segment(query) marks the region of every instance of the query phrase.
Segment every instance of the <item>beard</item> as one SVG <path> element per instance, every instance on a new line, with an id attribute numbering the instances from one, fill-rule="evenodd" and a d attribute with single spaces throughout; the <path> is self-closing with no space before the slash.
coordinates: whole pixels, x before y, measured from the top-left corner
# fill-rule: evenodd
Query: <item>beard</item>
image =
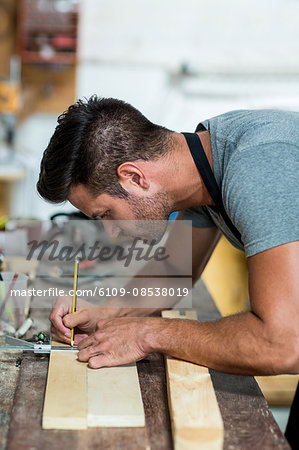
<path id="1" fill-rule="evenodd" d="M 157 243 L 161 240 L 166 230 L 168 223 L 168 219 L 171 212 L 167 194 L 165 193 L 158 193 L 150 197 L 142 198 L 130 195 L 127 200 L 128 203 L 134 215 L 134 220 L 130 225 L 130 230 L 123 226 L 124 233 L 133 237 Z"/>

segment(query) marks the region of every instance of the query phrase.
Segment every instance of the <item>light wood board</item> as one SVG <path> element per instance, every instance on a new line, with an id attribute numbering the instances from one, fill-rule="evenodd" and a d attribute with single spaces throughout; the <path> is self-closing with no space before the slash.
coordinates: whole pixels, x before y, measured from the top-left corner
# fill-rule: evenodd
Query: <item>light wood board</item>
<path id="1" fill-rule="evenodd" d="M 88 368 L 88 410 L 87 423 L 89 427 L 141 427 L 145 426 L 145 419 L 142 399 L 140 390 L 136 363 L 123 366 L 104 368 L 96 370 Z"/>
<path id="2" fill-rule="evenodd" d="M 43 428 L 52 429 L 85 429 L 89 427 L 145 427 L 145 418 L 136 363 L 114 367 L 95 369 L 88 368 L 87 364 L 77 361 L 77 350 L 60 350 L 51 352 L 43 415 Z M 65 345 L 52 340 L 52 347 Z"/>
<path id="3" fill-rule="evenodd" d="M 296 390 L 299 380 L 299 375 L 277 375 L 275 376 L 259 376 L 255 378 L 259 385 L 269 405 L 274 406 L 289 406 L 292 404 Z"/>
<path id="4" fill-rule="evenodd" d="M 212 383 L 208 369 L 202 366 L 167 356 L 165 358 L 169 407 L 172 427 L 172 431 L 175 450 L 211 450 L 222 449 L 223 445 L 223 423 Z M 162 317 L 167 318 L 198 320 L 196 311 L 188 310 L 183 314 L 175 310 L 162 311 Z"/>
<path id="5" fill-rule="evenodd" d="M 44 405 L 42 426 L 46 429 L 87 429 L 87 364 L 77 361 L 77 351 L 67 350 L 51 351 L 46 391 Z"/>

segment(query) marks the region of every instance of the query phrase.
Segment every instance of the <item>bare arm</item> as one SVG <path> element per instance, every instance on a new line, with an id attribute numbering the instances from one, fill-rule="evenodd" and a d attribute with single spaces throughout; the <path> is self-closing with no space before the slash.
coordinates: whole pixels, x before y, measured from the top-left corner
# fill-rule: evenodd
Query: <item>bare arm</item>
<path id="1" fill-rule="evenodd" d="M 169 339 L 167 345 L 164 333 L 157 333 L 157 342 L 153 344 L 159 350 L 181 358 L 194 361 L 209 367 L 228 372 L 235 372 L 243 374 L 258 374 L 295 373 L 299 372 L 299 287 L 298 273 L 299 252 L 299 242 L 282 245 L 248 258 L 250 300 L 252 311 L 221 319 L 210 323 L 178 323 L 174 325 L 169 322 L 166 326 L 174 339 Z M 188 327 L 189 339 L 182 345 L 175 345 L 175 330 L 182 337 Z"/>
<path id="2" fill-rule="evenodd" d="M 138 359 L 151 352 L 158 351 L 222 371 L 247 375 L 290 373 L 299 373 L 299 284 L 298 280 L 299 242 L 295 242 L 276 247 L 248 258 L 250 296 L 252 311 L 205 323 L 154 318 L 133 319 L 123 318 L 99 322 L 97 331 L 79 345 L 79 359 L 86 361 L 93 367 L 99 367 L 103 365 L 117 365 L 133 359 Z M 126 353 L 122 351 L 122 341 L 126 342 Z M 132 348 L 132 353 L 128 352 L 128 348 Z"/>

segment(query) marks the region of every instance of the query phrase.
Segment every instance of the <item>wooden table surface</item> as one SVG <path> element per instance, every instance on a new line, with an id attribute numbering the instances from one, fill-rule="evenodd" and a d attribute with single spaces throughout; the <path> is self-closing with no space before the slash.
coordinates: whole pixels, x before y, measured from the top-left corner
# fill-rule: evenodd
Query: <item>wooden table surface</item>
<path id="1" fill-rule="evenodd" d="M 169 450 L 173 448 L 171 435 L 170 420 L 168 411 L 166 382 L 163 355 L 153 354 L 137 363 L 140 383 L 146 418 L 146 428 L 98 428 L 79 431 L 43 430 L 41 424 L 43 403 L 49 358 L 28 353 L 0 351 L 0 449 L 17 450 L 57 450 L 113 449 L 129 450 L 136 449 L 158 449 Z M 253 377 L 230 375 L 211 370 L 210 371 L 224 425 L 224 449 L 264 449 L 290 449 L 277 425 L 258 386 Z M 197 297 L 197 308 L 199 320 L 211 320 L 220 316 L 208 292 L 203 295 L 201 290 L 200 301 Z M 36 317 L 45 318 L 48 314 L 47 309 L 33 311 Z M 21 359 L 21 367 L 16 367 L 17 359 Z"/>

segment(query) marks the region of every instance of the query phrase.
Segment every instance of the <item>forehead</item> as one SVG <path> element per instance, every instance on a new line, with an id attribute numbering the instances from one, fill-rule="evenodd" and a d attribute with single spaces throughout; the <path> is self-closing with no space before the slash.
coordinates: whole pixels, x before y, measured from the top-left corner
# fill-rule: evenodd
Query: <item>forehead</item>
<path id="1" fill-rule="evenodd" d="M 81 184 L 71 187 L 70 195 L 68 199 L 70 203 L 81 211 L 88 216 L 92 217 L 94 213 L 99 211 L 99 210 L 107 208 L 112 200 L 108 194 L 101 194 L 96 197 L 92 197 L 85 186 Z"/>

